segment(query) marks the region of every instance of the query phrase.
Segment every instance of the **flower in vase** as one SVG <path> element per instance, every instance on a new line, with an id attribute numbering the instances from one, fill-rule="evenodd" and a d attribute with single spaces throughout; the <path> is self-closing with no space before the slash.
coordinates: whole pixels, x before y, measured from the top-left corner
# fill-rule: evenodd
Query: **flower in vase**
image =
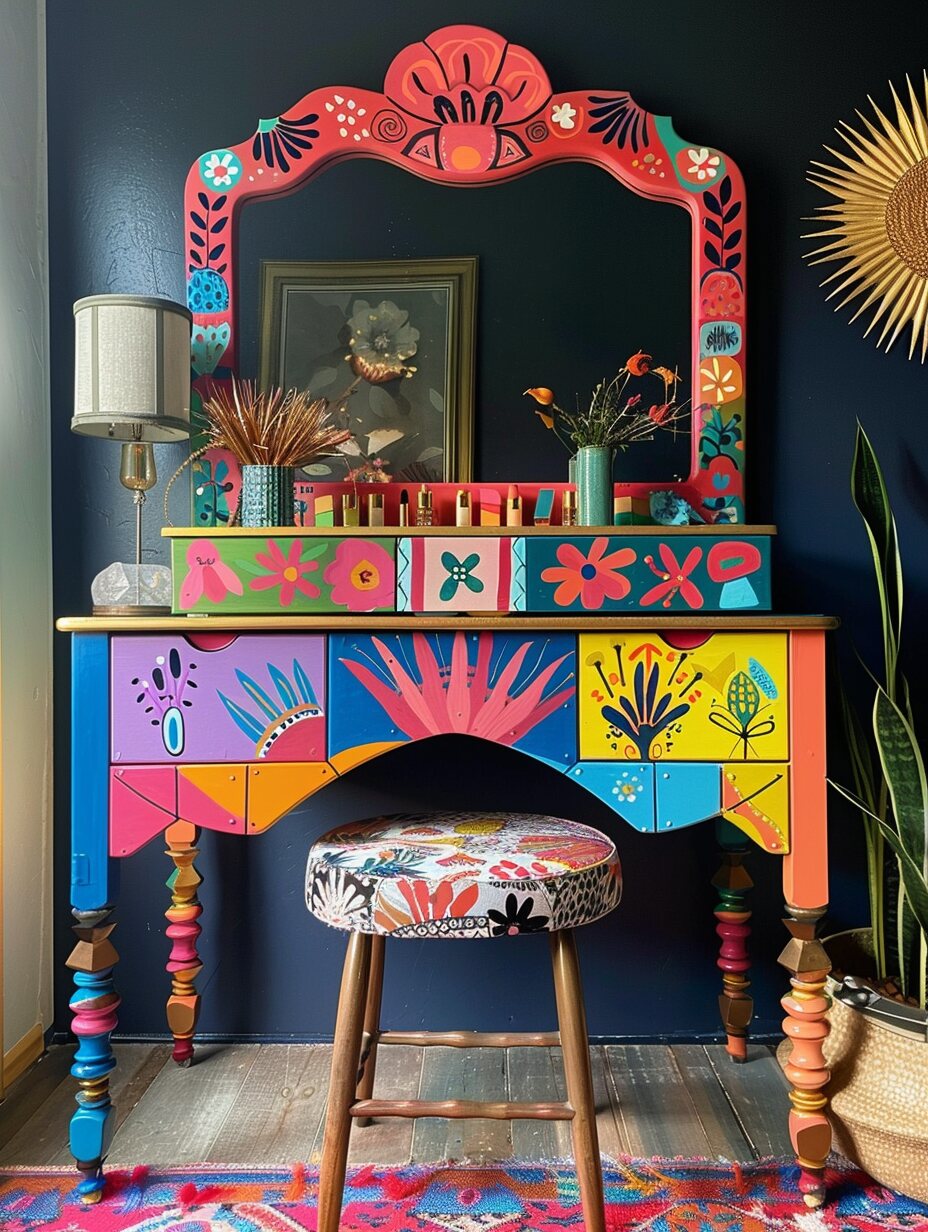
<path id="1" fill-rule="evenodd" d="M 381 301 L 375 308 L 362 299 L 353 304 L 353 313 L 349 321 L 350 331 L 348 361 L 354 373 L 372 384 L 381 384 L 399 377 L 410 377 L 416 370 L 404 362 L 416 353 L 420 332 L 408 323 L 408 313 L 389 300 Z"/>
<path id="2" fill-rule="evenodd" d="M 546 387 L 533 387 L 524 391 L 524 396 L 531 396 L 539 405 L 546 406 L 550 406 L 554 401 L 554 394 L 552 390 Z"/>
<path id="3" fill-rule="evenodd" d="M 626 363 L 626 369 L 632 376 L 641 376 L 646 374 L 650 370 L 652 357 L 651 355 L 642 351 L 639 351 L 630 357 Z"/>

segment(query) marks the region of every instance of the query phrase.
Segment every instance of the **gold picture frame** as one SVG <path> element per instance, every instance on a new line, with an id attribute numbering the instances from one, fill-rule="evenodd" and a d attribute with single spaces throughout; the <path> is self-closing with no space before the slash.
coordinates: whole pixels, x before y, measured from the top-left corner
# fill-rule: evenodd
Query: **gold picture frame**
<path id="1" fill-rule="evenodd" d="M 321 396 L 336 397 L 352 383 L 356 388 L 348 403 L 349 425 L 360 439 L 382 428 L 403 434 L 386 449 L 390 478 L 468 483 L 473 475 L 476 298 L 478 258 L 470 256 L 438 259 L 262 262 L 259 331 L 259 379 L 263 388 L 277 386 L 307 388 Z M 415 334 L 414 352 L 391 368 L 372 374 L 369 366 L 359 366 L 357 321 L 386 302 L 390 322 L 403 321 L 406 342 Z M 314 471 L 320 479 L 343 479 L 345 474 L 334 468 L 330 476 L 323 473 L 324 461 Z"/>

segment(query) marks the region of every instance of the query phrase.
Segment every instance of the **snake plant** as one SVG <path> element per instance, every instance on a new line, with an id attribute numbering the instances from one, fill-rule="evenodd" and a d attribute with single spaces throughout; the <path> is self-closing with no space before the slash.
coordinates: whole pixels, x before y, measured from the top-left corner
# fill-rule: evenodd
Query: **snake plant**
<path id="1" fill-rule="evenodd" d="M 915 733 L 908 686 L 900 666 L 903 599 L 903 580 L 895 523 L 881 467 L 868 437 L 859 423 L 851 476 L 852 497 L 864 523 L 871 549 L 880 606 L 883 650 L 882 681 L 867 671 L 876 686 L 869 734 L 842 689 L 843 718 L 855 791 L 832 784 L 859 809 L 864 825 L 867 853 L 869 894 L 877 977 L 897 979 L 904 994 L 916 996 L 923 1008 L 928 1008 L 928 792 L 924 760 Z"/>

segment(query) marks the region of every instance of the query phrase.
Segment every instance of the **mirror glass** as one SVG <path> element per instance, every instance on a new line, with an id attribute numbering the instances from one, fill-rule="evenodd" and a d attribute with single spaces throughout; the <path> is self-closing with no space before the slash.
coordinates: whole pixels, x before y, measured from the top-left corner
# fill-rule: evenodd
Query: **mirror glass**
<path id="1" fill-rule="evenodd" d="M 598 166 L 565 162 L 495 186 L 471 189 L 433 184 L 388 164 L 365 158 L 336 164 L 289 196 L 250 202 L 240 215 L 238 249 L 238 371 L 247 377 L 257 375 L 261 260 L 353 260 L 476 255 L 478 259 L 474 479 L 490 481 L 520 480 L 551 481 L 567 479 L 567 451 L 533 413 L 536 404 L 522 394 L 530 386 L 549 386 L 565 408 L 587 403 L 598 380 L 612 377 L 631 354 L 643 350 L 683 377 L 677 400 L 691 397 L 691 218 L 684 209 L 666 201 L 649 201 L 631 192 Z M 653 441 L 635 444 L 618 460 L 615 477 L 653 482 L 687 478 L 691 468 L 690 419 L 683 420 L 680 432 L 658 431 Z M 662 402 L 663 383 L 655 376 L 628 386 L 650 404 Z"/>

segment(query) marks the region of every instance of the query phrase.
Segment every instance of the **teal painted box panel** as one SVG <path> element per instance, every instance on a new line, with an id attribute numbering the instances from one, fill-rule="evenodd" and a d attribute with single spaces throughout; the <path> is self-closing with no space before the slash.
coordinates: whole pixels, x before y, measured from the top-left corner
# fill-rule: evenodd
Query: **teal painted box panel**
<path id="1" fill-rule="evenodd" d="M 618 533 L 596 536 L 544 536 L 519 538 L 513 545 L 513 609 L 527 612 L 576 613 L 641 611 L 657 613 L 769 611 L 771 607 L 770 559 L 771 535 L 635 535 Z"/>
<path id="2" fill-rule="evenodd" d="M 284 536 L 274 532 L 181 537 L 171 538 L 174 613 L 277 614 L 394 612 L 396 594 L 395 540 L 391 538 L 332 536 Z"/>

